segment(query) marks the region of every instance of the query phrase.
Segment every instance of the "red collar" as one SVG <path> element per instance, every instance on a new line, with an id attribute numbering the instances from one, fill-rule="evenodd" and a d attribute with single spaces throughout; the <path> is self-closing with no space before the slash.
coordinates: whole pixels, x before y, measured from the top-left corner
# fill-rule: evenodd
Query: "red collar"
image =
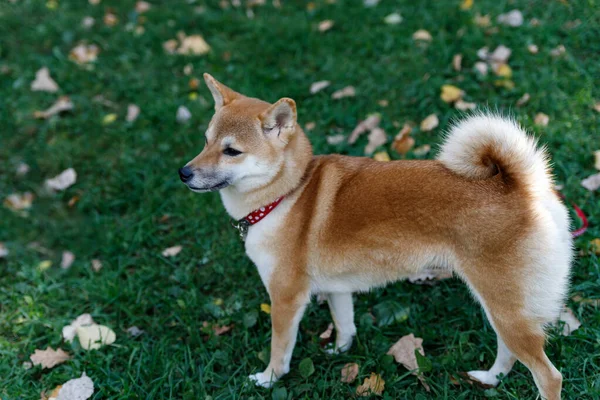
<path id="1" fill-rule="evenodd" d="M 253 225 L 257 223 L 263 219 L 279 205 L 282 200 L 283 200 L 284 196 L 281 196 L 273 202 L 254 211 L 249 214 L 245 217 L 237 221 L 232 221 L 232 226 L 238 230 L 241 238 L 244 240 L 246 237 L 249 226 Z"/>

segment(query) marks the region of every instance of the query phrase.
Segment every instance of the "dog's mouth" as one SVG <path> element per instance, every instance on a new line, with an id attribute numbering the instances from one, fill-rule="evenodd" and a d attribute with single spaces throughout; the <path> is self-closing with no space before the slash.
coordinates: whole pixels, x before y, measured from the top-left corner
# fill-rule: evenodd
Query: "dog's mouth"
<path id="1" fill-rule="evenodd" d="M 189 185 L 188 186 L 189 189 L 195 192 L 201 193 L 206 192 L 210 192 L 219 190 L 224 188 L 230 185 L 230 183 L 229 182 L 225 180 L 215 185 L 201 188 L 200 187 L 196 187 Z"/>

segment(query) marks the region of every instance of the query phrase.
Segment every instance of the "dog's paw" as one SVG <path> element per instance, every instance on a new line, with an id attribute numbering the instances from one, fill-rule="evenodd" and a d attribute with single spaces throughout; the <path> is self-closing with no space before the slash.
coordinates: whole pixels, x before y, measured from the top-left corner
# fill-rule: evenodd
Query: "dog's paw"
<path id="1" fill-rule="evenodd" d="M 474 381 L 480 384 L 486 386 L 493 387 L 498 386 L 499 380 L 493 372 L 487 371 L 471 371 L 467 373 L 469 378 Z"/>
<path id="2" fill-rule="evenodd" d="M 265 374 L 264 372 L 260 372 L 249 376 L 249 379 L 254 382 L 256 386 L 258 386 L 266 388 L 271 388 L 275 382 L 276 382 L 277 378 L 271 374 Z"/>
<path id="3" fill-rule="evenodd" d="M 350 339 L 340 342 L 340 343 L 336 342 L 335 346 L 331 345 L 332 346 L 327 348 L 326 347 L 325 352 L 329 354 L 338 354 L 343 353 L 347 351 L 351 348 L 352 342 L 352 337 L 350 337 Z"/>

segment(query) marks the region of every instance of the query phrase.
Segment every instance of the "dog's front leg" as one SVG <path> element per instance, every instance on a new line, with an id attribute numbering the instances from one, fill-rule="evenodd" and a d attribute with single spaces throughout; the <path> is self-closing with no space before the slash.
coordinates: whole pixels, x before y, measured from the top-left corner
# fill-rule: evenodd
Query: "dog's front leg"
<path id="1" fill-rule="evenodd" d="M 299 323 L 306 307 L 309 301 L 309 295 L 308 290 L 300 290 L 289 288 L 277 288 L 272 286 L 270 291 L 271 293 L 271 307 L 272 329 L 271 350 L 270 361 L 265 371 L 249 376 L 258 385 L 268 388 L 272 386 L 276 381 L 289 371 L 290 362 L 297 335 Z"/>

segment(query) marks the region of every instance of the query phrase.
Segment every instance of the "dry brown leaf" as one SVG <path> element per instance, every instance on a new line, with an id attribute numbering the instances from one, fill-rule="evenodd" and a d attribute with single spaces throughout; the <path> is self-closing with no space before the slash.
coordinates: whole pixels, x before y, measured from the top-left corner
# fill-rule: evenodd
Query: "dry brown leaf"
<path id="1" fill-rule="evenodd" d="M 140 107 L 135 104 L 129 104 L 127 110 L 126 121 L 129 122 L 134 122 L 138 117 L 140 113 Z"/>
<path id="2" fill-rule="evenodd" d="M 431 147 L 429 144 L 425 144 L 416 148 L 413 150 L 413 154 L 417 156 L 423 156 L 429 153 L 431 149 Z"/>
<path id="3" fill-rule="evenodd" d="M 388 355 L 392 355 L 396 361 L 404 366 L 407 370 L 413 371 L 418 369 L 418 365 L 414 350 L 418 350 L 424 356 L 424 352 L 422 346 L 423 339 L 415 337 L 413 333 L 402 337 L 391 347 L 387 353 Z"/>
<path id="4" fill-rule="evenodd" d="M 61 261 L 61 268 L 64 269 L 69 269 L 73 263 L 75 259 L 75 255 L 72 252 L 68 251 L 63 251 Z"/>
<path id="5" fill-rule="evenodd" d="M 570 335 L 581 326 L 581 322 L 576 318 L 571 309 L 565 306 L 561 312 L 558 320 L 564 322 L 563 330 L 561 334 L 564 336 L 568 336 Z"/>
<path id="6" fill-rule="evenodd" d="M 539 50 L 537 45 L 533 44 L 529 44 L 527 47 L 528 51 L 532 54 L 537 54 Z"/>
<path id="7" fill-rule="evenodd" d="M 68 58 L 80 65 L 90 63 L 96 61 L 100 50 L 98 46 L 94 45 L 79 44 L 70 51 Z"/>
<path id="8" fill-rule="evenodd" d="M 495 62 L 501 64 L 506 64 L 512 53 L 511 49 L 503 45 L 499 45 L 488 57 L 490 61 Z"/>
<path id="9" fill-rule="evenodd" d="M 380 375 L 375 373 L 371 373 L 370 377 L 365 379 L 362 385 L 358 386 L 356 391 L 356 395 L 366 397 L 374 394 L 380 396 L 383 392 L 385 386 L 385 382 Z"/>
<path id="10" fill-rule="evenodd" d="M 318 336 L 322 339 L 330 339 L 333 332 L 334 327 L 333 323 L 329 323 L 327 329 Z"/>
<path id="11" fill-rule="evenodd" d="M 99 272 L 103 267 L 103 263 L 98 259 L 92 259 L 91 264 L 92 268 L 95 272 Z"/>
<path id="12" fill-rule="evenodd" d="M 110 27 L 115 26 L 118 22 L 118 18 L 115 14 L 111 12 L 108 12 L 104 15 L 103 20 L 103 21 L 105 25 Z"/>
<path id="13" fill-rule="evenodd" d="M 76 171 L 72 168 L 68 168 L 53 178 L 45 180 L 45 187 L 49 190 L 58 191 L 62 191 L 66 189 L 75 184 L 77 179 L 77 175 Z"/>
<path id="14" fill-rule="evenodd" d="M 453 56 L 452 65 L 455 71 L 461 71 L 462 67 L 462 58 L 463 58 L 462 54 L 456 54 Z"/>
<path id="15" fill-rule="evenodd" d="M 384 130 L 378 127 L 372 129 L 368 137 L 368 143 L 365 147 L 364 151 L 367 156 L 373 154 L 377 147 L 384 145 L 388 139 L 386 134 Z"/>
<path id="16" fill-rule="evenodd" d="M 436 114 L 431 114 L 422 121 L 420 125 L 420 130 L 426 132 L 431 131 L 436 128 L 439 124 L 439 120 Z"/>
<path id="17" fill-rule="evenodd" d="M 498 15 L 497 20 L 498 23 L 513 27 L 518 27 L 522 25 L 524 20 L 521 11 L 515 9 L 505 14 Z"/>
<path id="18" fill-rule="evenodd" d="M 355 363 L 349 363 L 345 364 L 341 371 L 341 382 L 346 383 L 352 383 L 357 378 L 359 371 L 359 365 Z"/>
<path id="19" fill-rule="evenodd" d="M 476 62 L 474 65 L 474 69 L 483 76 L 486 76 L 488 72 L 488 65 L 484 62 L 483 62 L 479 61 L 481 62 Z"/>
<path id="20" fill-rule="evenodd" d="M 474 23 L 479 27 L 486 28 L 484 27 L 489 27 L 491 24 L 491 20 L 490 15 L 482 15 L 478 13 L 478 14 L 475 15 L 474 19 Z"/>
<path id="21" fill-rule="evenodd" d="M 234 326 L 234 324 L 228 325 L 223 325 L 213 324 L 212 326 L 206 321 L 205 320 L 202 324 L 203 327 L 206 328 L 210 327 L 213 332 L 216 336 L 220 336 L 226 333 L 231 331 Z"/>
<path id="22" fill-rule="evenodd" d="M 314 122 L 307 122 L 305 125 L 305 129 L 308 131 L 312 130 L 316 127 L 316 123 Z"/>
<path id="23" fill-rule="evenodd" d="M 596 150 L 595 152 L 594 150 L 595 163 L 594 165 L 595 169 L 600 170 L 600 150 Z"/>
<path id="24" fill-rule="evenodd" d="M 562 55 L 566 52 L 566 50 L 565 46 L 561 44 L 561 45 L 558 46 L 550 51 L 550 54 L 554 57 L 558 57 Z"/>
<path id="25" fill-rule="evenodd" d="M 151 7 L 151 4 L 145 1 L 137 1 L 135 7 L 136 12 L 140 14 L 147 12 Z"/>
<path id="26" fill-rule="evenodd" d="M 427 30 L 421 29 L 414 32 L 412 37 L 414 40 L 425 41 L 429 42 L 432 41 L 432 36 Z"/>
<path id="27" fill-rule="evenodd" d="M 172 39 L 165 41 L 163 44 L 163 49 L 169 54 L 175 54 L 176 50 L 177 50 L 178 42 L 176 39 Z"/>
<path id="28" fill-rule="evenodd" d="M 211 48 L 201 35 L 196 34 L 196 35 L 185 36 L 181 37 L 181 43 L 178 49 L 177 48 L 177 53 L 183 55 L 203 55 L 208 53 Z"/>
<path id="29" fill-rule="evenodd" d="M 381 151 L 374 154 L 373 159 L 376 161 L 383 162 L 387 162 L 391 161 L 391 159 L 389 155 L 386 151 Z"/>
<path id="30" fill-rule="evenodd" d="M 354 87 L 352 86 L 348 86 L 344 88 L 337 91 L 336 91 L 331 95 L 332 99 L 339 99 L 347 97 L 353 97 L 356 95 L 356 91 Z"/>
<path id="31" fill-rule="evenodd" d="M 472 102 L 467 102 L 461 99 L 459 99 L 454 103 L 455 108 L 462 111 L 471 110 L 475 109 L 477 106 L 477 104 Z"/>
<path id="32" fill-rule="evenodd" d="M 540 112 L 536 114 L 534 119 L 534 123 L 539 126 L 547 126 L 549 122 L 549 116 L 543 113 Z"/>
<path id="33" fill-rule="evenodd" d="M 93 395 L 94 391 L 94 386 L 93 382 L 84 372 L 80 378 L 72 379 L 63 384 L 60 388 L 56 397 L 57 398 L 51 398 L 48 400 L 87 400 Z"/>
<path id="34" fill-rule="evenodd" d="M 56 398 L 57 398 L 61 388 L 62 388 L 62 385 L 58 385 L 48 394 L 47 395 L 45 391 L 42 391 L 41 396 L 41 400 L 56 400 Z"/>
<path id="35" fill-rule="evenodd" d="M 593 106 L 593 109 L 598 112 L 600 113 L 600 102 L 596 102 Z"/>
<path id="36" fill-rule="evenodd" d="M 318 81 L 311 84 L 310 88 L 310 92 L 311 94 L 315 94 L 320 91 L 324 89 L 330 85 L 331 83 L 330 81 L 324 80 L 322 81 Z"/>
<path id="37" fill-rule="evenodd" d="M 180 245 L 176 245 L 178 246 L 174 246 L 164 249 L 161 254 L 165 257 L 173 257 L 180 253 L 182 249 L 182 246 Z"/>
<path id="38" fill-rule="evenodd" d="M 345 141 L 345 136 L 342 134 L 336 134 L 338 135 L 333 135 L 327 136 L 326 141 L 327 139 L 328 144 L 332 145 L 336 145 L 341 143 Z"/>
<path id="39" fill-rule="evenodd" d="M 378 100 L 378 105 L 380 105 L 382 107 L 387 107 L 389 105 L 389 101 L 385 99 Z"/>
<path id="40" fill-rule="evenodd" d="M 600 187 L 600 173 L 598 173 L 588 177 L 581 181 L 581 185 L 585 188 L 590 191 L 594 191 L 599 189 Z"/>
<path id="41" fill-rule="evenodd" d="M 57 83 L 50 77 L 50 73 L 48 67 L 44 67 L 37 71 L 34 81 L 32 81 L 31 86 L 31 90 L 36 91 L 55 92 L 59 90 Z"/>
<path id="42" fill-rule="evenodd" d="M 355 128 L 350 135 L 348 139 L 348 144 L 354 144 L 359 137 L 364 133 L 368 131 L 372 130 L 378 126 L 381 120 L 380 114 L 371 114 L 364 120 L 359 123 Z"/>
<path id="43" fill-rule="evenodd" d="M 459 88 L 455 86 L 445 84 L 447 85 L 442 85 L 440 97 L 443 101 L 447 103 L 451 103 L 456 101 L 462 97 L 466 93 Z"/>
<path id="44" fill-rule="evenodd" d="M 405 155 L 415 145 L 415 141 L 410 135 L 412 129 L 411 124 L 405 123 L 403 127 L 400 131 L 396 136 L 392 145 L 392 147 L 398 154 Z"/>
<path id="45" fill-rule="evenodd" d="M 528 93 L 526 93 L 521 96 L 516 103 L 517 106 L 519 107 L 525 105 L 530 99 L 530 94 Z"/>
<path id="46" fill-rule="evenodd" d="M 8 196 L 6 198 L 4 201 L 4 205 L 8 208 L 13 211 L 20 211 L 25 210 L 31 208 L 32 202 L 34 198 L 33 194 L 30 192 L 25 192 L 23 193 L 15 193 Z"/>
<path id="47" fill-rule="evenodd" d="M 72 110 L 74 106 L 69 97 L 65 96 L 61 96 L 51 107 L 46 110 L 42 111 L 34 111 L 34 118 L 41 119 L 47 119 L 51 117 L 60 113 Z"/>
<path id="48" fill-rule="evenodd" d="M 70 359 L 70 355 L 60 348 L 55 350 L 50 347 L 48 347 L 44 350 L 36 349 L 34 353 L 30 357 L 31 362 L 35 365 L 41 365 L 43 369 L 50 369 L 57 365 L 62 363 Z"/>
<path id="49" fill-rule="evenodd" d="M 318 23 L 318 29 L 320 32 L 324 32 L 329 30 L 333 27 L 335 22 L 332 20 L 324 20 Z"/>

